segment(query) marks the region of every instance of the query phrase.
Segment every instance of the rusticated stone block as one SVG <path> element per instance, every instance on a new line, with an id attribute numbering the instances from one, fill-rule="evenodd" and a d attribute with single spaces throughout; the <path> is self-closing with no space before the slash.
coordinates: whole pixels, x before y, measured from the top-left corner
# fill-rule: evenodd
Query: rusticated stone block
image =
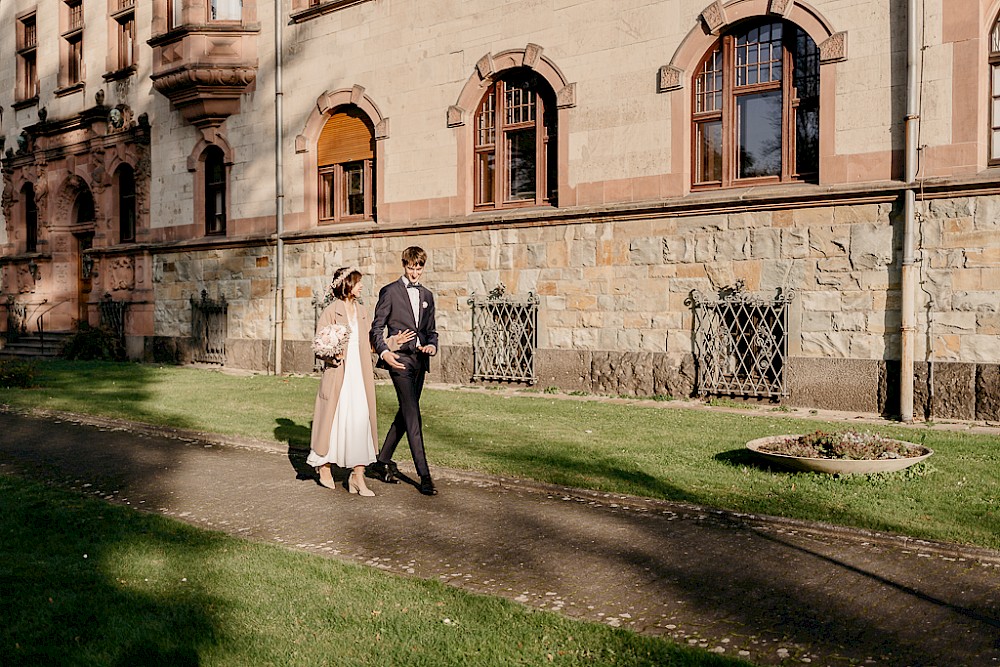
<path id="1" fill-rule="evenodd" d="M 964 363 L 939 362 L 934 363 L 927 374 L 928 378 L 926 385 L 932 389 L 928 399 L 930 417 L 969 420 L 976 419 L 976 365 Z"/>
<path id="2" fill-rule="evenodd" d="M 595 393 L 632 396 L 648 396 L 653 394 L 653 354 L 648 352 L 612 352 L 599 351 L 592 354 L 591 376 Z"/>
<path id="3" fill-rule="evenodd" d="M 435 358 L 431 362 L 431 372 L 428 377 L 431 381 L 458 384 L 465 384 L 471 381 L 473 370 L 473 361 L 472 348 L 467 346 L 442 346 Z"/>
<path id="4" fill-rule="evenodd" d="M 790 357 L 786 363 L 786 382 L 790 393 L 788 404 L 825 409 L 874 413 L 879 411 L 877 397 L 880 377 L 878 360 L 822 358 Z"/>
<path id="5" fill-rule="evenodd" d="M 976 420 L 1000 421 L 1000 365 L 992 364 L 979 365 L 976 380 Z"/>
<path id="6" fill-rule="evenodd" d="M 592 352 L 588 350 L 554 349 L 541 349 L 537 351 L 536 364 L 536 373 L 538 380 L 538 386 L 543 387 L 555 386 L 566 391 L 593 391 L 590 373 Z"/>
<path id="7" fill-rule="evenodd" d="M 695 388 L 696 372 L 693 354 L 685 354 L 679 363 L 670 360 L 666 354 L 656 354 L 653 361 L 653 395 L 665 395 L 677 398 L 687 398 L 694 394 Z"/>

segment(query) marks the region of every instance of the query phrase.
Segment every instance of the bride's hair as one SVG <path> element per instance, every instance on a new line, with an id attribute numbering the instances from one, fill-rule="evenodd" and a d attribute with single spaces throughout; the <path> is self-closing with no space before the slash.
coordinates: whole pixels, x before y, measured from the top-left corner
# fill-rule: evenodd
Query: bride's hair
<path id="1" fill-rule="evenodd" d="M 346 300 L 354 288 L 361 279 L 362 275 L 361 271 L 355 267 L 341 267 L 335 271 L 330 287 L 331 294 L 336 298 L 342 300 Z"/>

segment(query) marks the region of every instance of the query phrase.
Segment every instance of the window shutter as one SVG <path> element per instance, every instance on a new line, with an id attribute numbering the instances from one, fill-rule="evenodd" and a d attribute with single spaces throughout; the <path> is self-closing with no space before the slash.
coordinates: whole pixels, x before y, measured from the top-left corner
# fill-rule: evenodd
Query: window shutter
<path id="1" fill-rule="evenodd" d="M 374 137 L 371 129 L 358 111 L 339 111 L 330 116 L 323 128 L 318 142 L 317 153 L 317 165 L 321 167 L 341 163 L 372 158 L 374 154 Z"/>

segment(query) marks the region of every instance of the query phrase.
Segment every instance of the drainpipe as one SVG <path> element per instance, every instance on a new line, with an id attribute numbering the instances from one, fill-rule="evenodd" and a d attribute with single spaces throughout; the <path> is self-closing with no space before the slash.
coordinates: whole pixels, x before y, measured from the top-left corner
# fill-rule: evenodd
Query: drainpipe
<path id="1" fill-rule="evenodd" d="M 276 253 L 275 268 L 274 341 L 275 346 L 274 357 L 274 375 L 281 375 L 283 371 L 282 362 L 284 307 L 284 244 L 283 240 L 284 222 L 283 159 L 282 147 L 283 143 L 283 90 L 282 73 L 283 63 L 282 0 L 274 0 L 275 89 L 275 159 Z"/>
<path id="2" fill-rule="evenodd" d="M 918 163 L 918 135 L 919 113 L 918 91 L 919 82 L 918 63 L 919 53 L 917 8 L 918 0 L 908 0 L 907 17 L 907 81 L 906 96 L 904 179 L 906 184 L 904 208 L 903 252 L 901 268 L 901 356 L 900 383 L 900 417 L 902 422 L 913 422 L 915 334 L 917 278 L 915 259 L 916 221 L 915 187 Z"/>

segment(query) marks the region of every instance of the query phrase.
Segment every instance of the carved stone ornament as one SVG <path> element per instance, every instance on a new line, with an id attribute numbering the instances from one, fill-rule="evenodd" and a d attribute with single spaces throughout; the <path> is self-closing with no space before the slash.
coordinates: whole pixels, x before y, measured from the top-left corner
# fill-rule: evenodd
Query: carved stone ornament
<path id="1" fill-rule="evenodd" d="M 351 97 L 351 104 L 355 105 L 359 104 L 364 94 L 365 88 L 357 84 L 352 86 Z"/>
<path id="2" fill-rule="evenodd" d="M 528 43 L 525 49 L 523 61 L 523 65 L 527 67 L 534 68 L 544 48 L 536 44 Z"/>
<path id="3" fill-rule="evenodd" d="M 451 105 L 447 111 L 447 127 L 455 127 L 464 125 L 465 110 L 456 105 Z"/>
<path id="4" fill-rule="evenodd" d="M 308 152 L 308 140 L 305 135 L 300 134 L 295 137 L 294 142 L 294 148 L 296 153 L 304 153 Z"/>
<path id="5" fill-rule="evenodd" d="M 480 58 L 476 66 L 481 80 L 484 80 L 492 76 L 495 71 L 492 53 L 488 53 L 481 58 Z"/>
<path id="6" fill-rule="evenodd" d="M 728 22 L 725 9 L 722 0 L 715 0 L 715 2 L 704 9 L 700 15 L 709 30 L 713 34 L 718 34 L 721 30 Z"/>
<path id="7" fill-rule="evenodd" d="M 676 90 L 683 88 L 683 80 L 684 70 L 673 65 L 662 65 L 658 72 L 658 79 L 657 86 L 660 93 Z"/>
<path id="8" fill-rule="evenodd" d="M 832 35 L 819 45 L 820 57 L 820 63 L 826 63 L 843 61 L 847 59 L 847 32 L 842 31 Z"/>
<path id="9" fill-rule="evenodd" d="M 18 292 L 22 294 L 34 292 L 35 282 L 27 264 L 22 264 L 17 266 L 17 284 Z"/>
<path id="10" fill-rule="evenodd" d="M 556 97 L 556 106 L 560 109 L 576 107 L 576 83 L 569 83 L 557 92 Z"/>
<path id="11" fill-rule="evenodd" d="M 375 126 L 375 140 L 382 140 L 389 137 L 389 118 L 382 118 Z"/>
<path id="12" fill-rule="evenodd" d="M 134 261 L 131 256 L 123 256 L 121 257 L 116 257 L 110 261 L 109 268 L 109 285 L 110 289 L 118 291 L 123 290 L 132 290 L 135 286 L 135 274 Z"/>
<path id="13" fill-rule="evenodd" d="M 794 0 L 771 0 L 770 2 L 769 13 L 781 15 L 785 18 L 788 18 L 795 4 Z"/>

